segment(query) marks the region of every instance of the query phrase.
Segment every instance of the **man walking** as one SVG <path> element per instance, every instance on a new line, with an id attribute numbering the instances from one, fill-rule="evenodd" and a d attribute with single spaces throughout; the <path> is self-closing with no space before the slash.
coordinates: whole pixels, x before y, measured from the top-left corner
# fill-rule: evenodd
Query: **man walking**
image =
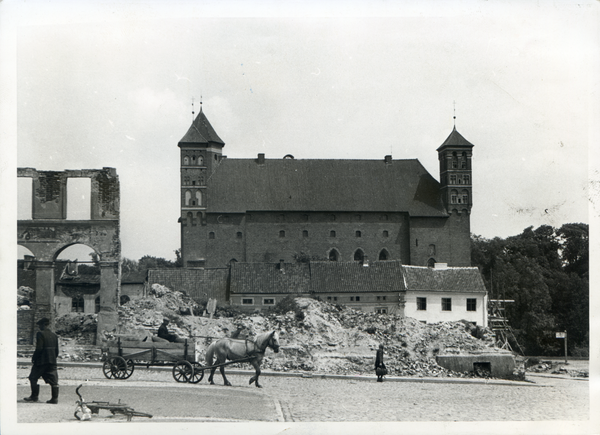
<path id="1" fill-rule="evenodd" d="M 48 328 L 50 323 L 49 319 L 43 318 L 37 322 L 39 329 L 36 336 L 36 347 L 32 357 L 32 368 L 29 377 L 31 389 L 31 395 L 23 400 L 27 402 L 38 402 L 40 387 L 38 384 L 39 377 L 43 378 L 45 382 L 51 386 L 51 399 L 45 403 L 57 404 L 59 393 L 57 366 L 57 359 L 59 351 L 58 340 L 57 335 Z"/>
<path id="2" fill-rule="evenodd" d="M 383 376 L 387 373 L 387 369 L 383 361 L 384 353 L 384 348 L 383 344 L 380 344 L 378 349 L 376 353 L 375 367 L 377 378 L 377 382 L 383 382 Z"/>

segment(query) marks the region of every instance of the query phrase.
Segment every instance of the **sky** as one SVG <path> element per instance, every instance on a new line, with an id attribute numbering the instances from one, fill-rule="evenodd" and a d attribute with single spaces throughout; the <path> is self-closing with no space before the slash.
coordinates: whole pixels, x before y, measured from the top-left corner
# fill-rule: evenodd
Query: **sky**
<path id="1" fill-rule="evenodd" d="M 206 3 L 133 1 L 123 5 L 112 2 L 16 2 L 15 44 L 14 165 L 45 170 L 116 168 L 121 184 L 121 256 L 136 260 L 145 255 L 175 259 L 174 251 L 180 247 L 179 210 L 179 140 L 185 135 L 202 100 L 203 111 L 225 144 L 223 152 L 228 158 L 254 158 L 259 152 L 276 159 L 290 153 L 297 159 L 382 159 L 390 153 L 394 159 L 417 159 L 439 181 L 437 149 L 451 132 L 455 121 L 457 130 L 474 145 L 472 233 L 489 238 L 517 235 L 527 227 L 589 221 L 598 212 L 593 200 L 599 189 L 600 175 L 593 165 L 590 144 L 598 140 L 599 10 L 597 1 L 517 2 L 500 1 L 346 2 L 343 9 L 335 2 L 307 3 L 311 7 L 297 7 L 287 14 L 275 6 L 227 8 Z M 17 181 L 17 218 L 30 214 L 30 179 Z M 85 186 L 73 198 L 90 203 Z"/>

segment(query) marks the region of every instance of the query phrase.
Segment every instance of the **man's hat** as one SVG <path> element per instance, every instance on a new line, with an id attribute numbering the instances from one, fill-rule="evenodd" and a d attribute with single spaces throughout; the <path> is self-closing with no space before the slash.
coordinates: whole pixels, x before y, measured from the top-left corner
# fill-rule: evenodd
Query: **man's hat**
<path id="1" fill-rule="evenodd" d="M 44 317 L 44 318 L 41 319 L 36 323 L 40 326 L 45 325 L 43 326 L 48 326 L 50 324 L 50 320 L 49 319 Z"/>

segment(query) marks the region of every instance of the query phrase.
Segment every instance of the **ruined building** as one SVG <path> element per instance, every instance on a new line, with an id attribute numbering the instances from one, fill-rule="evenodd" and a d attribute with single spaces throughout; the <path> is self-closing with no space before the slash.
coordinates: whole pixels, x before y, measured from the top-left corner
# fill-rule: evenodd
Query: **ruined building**
<path id="1" fill-rule="evenodd" d="M 276 159 L 268 159 L 261 153 L 254 159 L 228 159 L 223 154 L 224 143 L 201 110 L 187 132 L 179 142 L 181 162 L 181 250 L 185 268 L 221 268 L 235 262 L 293 262 L 303 257 L 313 260 L 346 262 L 361 261 L 398 260 L 405 265 L 428 266 L 441 262 L 451 267 L 470 266 L 470 213 L 472 206 L 472 145 L 455 128 L 438 149 L 440 183 L 430 175 L 417 159 L 394 160 L 390 155 L 374 160 L 351 160 L 297 159 L 290 155 Z"/>
<path id="2" fill-rule="evenodd" d="M 32 219 L 19 220 L 17 225 L 18 243 L 31 251 L 35 260 L 35 309 L 19 317 L 19 330 L 35 332 L 33 326 L 41 317 L 48 317 L 53 327 L 58 305 L 62 302 L 70 304 L 72 300 L 80 301 L 85 311 L 98 312 L 98 331 L 113 328 L 117 323 L 117 311 L 119 292 L 121 250 L 119 216 L 120 188 L 116 169 L 110 168 L 95 170 L 39 171 L 32 168 L 18 168 L 18 177 L 32 178 Z M 61 252 L 73 244 L 83 244 L 94 250 L 100 270 L 99 277 L 95 282 L 77 279 L 75 265 L 65 265 L 56 261 Z M 91 182 L 91 207 L 89 220 L 67 220 L 67 182 L 68 178 L 89 178 Z"/>

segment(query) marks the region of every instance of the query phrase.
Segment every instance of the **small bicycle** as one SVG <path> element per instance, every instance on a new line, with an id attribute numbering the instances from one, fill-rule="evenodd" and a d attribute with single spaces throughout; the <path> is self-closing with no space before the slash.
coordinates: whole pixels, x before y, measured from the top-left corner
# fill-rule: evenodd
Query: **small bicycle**
<path id="1" fill-rule="evenodd" d="M 134 409 L 120 402 L 116 404 L 102 401 L 98 401 L 86 402 L 81 395 L 79 391 L 83 384 L 80 384 L 76 389 L 76 393 L 79 397 L 74 415 L 78 420 L 86 421 L 91 419 L 91 414 L 99 414 L 99 409 L 104 409 L 110 411 L 113 415 L 120 414 L 127 416 L 127 421 L 131 421 L 133 417 L 143 417 L 152 418 L 151 414 L 144 413 L 135 411 Z"/>

